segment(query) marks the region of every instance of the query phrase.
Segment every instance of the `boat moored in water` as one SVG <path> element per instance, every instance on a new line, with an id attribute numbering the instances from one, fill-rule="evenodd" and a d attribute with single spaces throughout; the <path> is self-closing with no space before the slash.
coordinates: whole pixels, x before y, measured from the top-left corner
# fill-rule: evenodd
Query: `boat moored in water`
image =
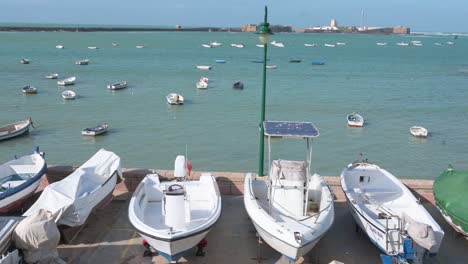
<path id="1" fill-rule="evenodd" d="M 26 86 L 21 89 L 23 93 L 28 94 L 36 94 L 37 92 L 37 88 L 29 85 L 27 86 Z"/>
<path id="2" fill-rule="evenodd" d="M 154 250 L 167 259 L 170 263 L 174 263 L 184 255 L 188 254 L 208 233 L 215 225 L 221 215 L 221 196 L 214 176 L 208 173 L 203 173 L 198 180 L 186 181 L 186 169 L 191 166 L 186 160 L 184 156 L 179 155 L 176 159 L 174 173 L 175 181 L 161 182 L 158 174 L 148 174 L 137 187 L 131 198 L 128 210 L 128 216 L 132 226 Z"/>
<path id="3" fill-rule="evenodd" d="M 33 122 L 31 118 L 25 120 L 1 126 L 0 127 L 0 140 L 3 140 L 19 136 L 29 131 L 29 127 L 33 125 Z"/>
<path id="4" fill-rule="evenodd" d="M 44 77 L 47 79 L 57 79 L 59 75 L 58 73 L 52 73 L 47 75 Z"/>
<path id="5" fill-rule="evenodd" d="M 71 77 L 58 81 L 57 84 L 62 86 L 73 85 L 75 83 L 76 79 L 76 77 L 74 76 L 72 77 Z"/>
<path id="6" fill-rule="evenodd" d="M 107 89 L 112 90 L 118 90 L 123 89 L 128 87 L 128 85 L 127 81 L 121 81 L 121 82 L 110 84 L 107 85 Z"/>
<path id="7" fill-rule="evenodd" d="M 196 87 L 199 89 L 207 89 L 208 87 L 208 83 L 202 80 L 201 80 L 196 83 Z"/>
<path id="8" fill-rule="evenodd" d="M 425 128 L 421 126 L 414 126 L 410 128 L 410 134 L 416 137 L 427 137 L 428 135 L 428 130 Z"/>
<path id="9" fill-rule="evenodd" d="M 31 62 L 29 61 L 31 60 L 27 59 L 24 58 L 20 60 L 20 63 L 23 64 L 28 64 Z"/>
<path id="10" fill-rule="evenodd" d="M 352 113 L 352 114 L 347 115 L 347 123 L 349 127 L 363 127 L 364 123 L 364 118 L 360 115 L 356 113 Z"/>
<path id="11" fill-rule="evenodd" d="M 61 93 L 63 94 L 61 94 L 64 99 L 68 100 L 75 99 L 77 95 L 76 94 L 74 91 L 70 90 L 66 90 Z"/>
<path id="12" fill-rule="evenodd" d="M 62 45 L 56 45 L 56 48 L 59 49 L 64 49 L 64 46 Z"/>
<path id="13" fill-rule="evenodd" d="M 173 105 L 180 105 L 184 104 L 184 99 L 182 95 L 175 93 L 171 93 L 166 96 L 166 97 L 168 104 Z"/>
<path id="14" fill-rule="evenodd" d="M 310 141 L 319 136 L 319 132 L 312 123 L 304 122 L 272 121 L 265 121 L 263 124 L 268 142 L 268 156 L 270 167 L 270 171 L 266 181 L 250 173 L 246 175 L 244 182 L 244 206 L 259 236 L 271 247 L 285 256 L 292 264 L 311 250 L 332 226 L 334 219 L 334 211 L 333 196 L 328 186 L 322 177 L 317 174 L 312 175 L 310 165 L 312 150 L 310 146 Z M 305 139 L 307 146 L 307 157 L 305 161 L 274 160 L 270 163 L 271 149 L 271 138 L 282 138 Z"/>
<path id="15" fill-rule="evenodd" d="M 47 166 L 44 158 L 45 154 L 41 152 L 40 153 L 38 147 L 32 154 L 21 157 L 0 165 L 0 213 L 12 212 L 19 208 L 25 201 L 32 196 L 39 185 L 41 177 L 43 176 L 46 170 Z"/>
<path id="16" fill-rule="evenodd" d="M 241 82 L 239 81 L 234 83 L 232 88 L 235 89 L 244 89 L 244 84 Z"/>
<path id="17" fill-rule="evenodd" d="M 198 69 L 203 70 L 211 70 L 212 67 L 211 66 L 203 65 L 199 65 L 195 67 Z"/>
<path id="18" fill-rule="evenodd" d="M 96 127 L 86 128 L 82 130 L 81 134 L 87 136 L 96 136 L 107 132 L 108 130 L 108 125 L 106 124 L 102 124 L 98 125 Z"/>
<path id="19" fill-rule="evenodd" d="M 284 43 L 274 41 L 273 40 L 270 44 L 276 47 L 283 48 L 285 47 Z"/>
<path id="20" fill-rule="evenodd" d="M 88 65 L 89 63 L 89 59 L 85 59 L 83 60 L 75 61 L 75 64 L 78 65 Z"/>
<path id="21" fill-rule="evenodd" d="M 88 46 L 88 49 L 95 50 L 97 50 L 99 48 L 95 46 Z"/>
<path id="22" fill-rule="evenodd" d="M 236 44 L 234 43 L 229 45 L 231 45 L 231 47 L 238 48 L 243 48 L 246 46 L 243 44 Z"/>

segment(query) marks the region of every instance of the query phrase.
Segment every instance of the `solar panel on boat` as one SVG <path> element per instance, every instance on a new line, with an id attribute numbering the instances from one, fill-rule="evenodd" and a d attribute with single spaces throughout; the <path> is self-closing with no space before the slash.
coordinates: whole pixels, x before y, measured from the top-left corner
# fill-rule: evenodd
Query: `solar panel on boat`
<path id="1" fill-rule="evenodd" d="M 305 138 L 319 137 L 319 132 L 313 124 L 309 122 L 302 122 L 280 121 L 264 121 L 264 133 L 266 136 L 277 137 L 282 137 Z"/>

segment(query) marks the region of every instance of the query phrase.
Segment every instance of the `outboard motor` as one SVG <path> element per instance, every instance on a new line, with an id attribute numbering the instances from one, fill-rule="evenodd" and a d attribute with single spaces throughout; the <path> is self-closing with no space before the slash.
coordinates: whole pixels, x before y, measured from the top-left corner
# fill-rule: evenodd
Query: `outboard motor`
<path id="1" fill-rule="evenodd" d="M 185 219 L 186 221 L 185 212 L 185 191 L 182 185 L 176 184 L 171 184 L 167 189 L 164 194 L 165 198 L 165 224 L 170 227 L 174 229 L 181 229 L 185 228 Z"/>
<path id="2" fill-rule="evenodd" d="M 184 156 L 182 155 L 178 155 L 176 158 L 174 166 L 174 177 L 179 181 L 185 179 L 186 175 L 186 160 Z"/>

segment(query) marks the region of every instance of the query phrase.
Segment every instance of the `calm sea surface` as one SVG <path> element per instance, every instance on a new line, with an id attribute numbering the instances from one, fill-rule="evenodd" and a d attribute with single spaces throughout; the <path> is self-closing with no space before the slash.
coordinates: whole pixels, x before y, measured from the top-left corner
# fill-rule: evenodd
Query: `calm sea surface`
<path id="1" fill-rule="evenodd" d="M 263 56 L 263 49 L 256 47 L 257 35 L 245 33 L 102 33 L 37 32 L 33 33 L 0 33 L 0 125 L 32 117 L 36 126 L 27 136 L 0 142 L 0 162 L 6 162 L 14 156 L 29 153 L 37 145 L 45 152 L 48 164 L 81 164 L 101 148 L 113 151 L 122 158 L 122 167 L 172 169 L 175 156 L 187 152 L 195 170 L 257 172 L 262 65 L 250 62 Z M 276 34 L 270 39 L 285 43 L 285 48 L 269 47 L 269 63 L 279 67 L 267 71 L 267 120 L 312 121 L 320 131 L 320 137 L 314 140 L 313 170 L 323 175 L 338 175 L 346 164 L 358 158 L 359 153 L 399 177 L 434 179 L 450 162 L 457 168 L 468 169 L 468 38 L 462 37 L 456 40 L 442 36 L 386 36 L 331 34 Z M 272 140 L 273 158 L 300 159 L 305 157 L 305 146 L 301 140 Z M 73 101 L 64 101 L 60 95 L 64 88 L 56 86 L 56 80 L 47 80 L 43 76 L 55 71 L 62 77 L 77 76 L 77 83 L 70 87 L 80 97 Z M 80 136 L 81 129 L 104 122 L 111 126 L 108 134 L 94 138 Z M 350 112 L 360 112 L 367 121 L 363 129 L 347 128 L 345 117 Z M 182 106 L 168 106 L 164 98 L 171 91 L 185 96 L 186 103 Z M 414 138 L 408 133 L 412 125 L 422 125 L 431 132 L 427 139 Z M 106 89 L 106 84 L 122 80 L 129 81 L 129 89 L 113 92 Z M 210 77 L 208 90 L 198 90 L 194 85 L 201 76 Z M 30 84 L 38 88 L 38 95 L 22 95 L 20 88 Z M 420 40 L 423 46 L 395 46 L 398 41 Z M 224 45 L 213 49 L 200 48 L 201 43 L 220 42 Z M 232 90 L 232 84 L 237 81 L 245 82 L 244 91 Z M 73 61 L 87 58 L 92 62 L 87 66 L 76 66 Z M 347 42 L 345 46 L 326 48 L 323 43 Z M 212 65 L 212 71 L 195 70 L 195 65 Z M 245 49 L 230 48 L 230 43 L 245 43 Z M 30 58 L 31 64 L 23 65 L 18 62 L 22 58 Z M 310 61 L 324 61 L 325 66 L 312 66 Z M 288 63 L 291 58 L 302 59 L 302 63 Z M 318 47 L 305 47 L 303 43 L 318 43 Z M 434 45 L 453 40 L 455 45 Z M 215 64 L 216 59 L 226 59 L 226 64 Z M 388 42 L 388 46 L 377 46 L 375 42 Z M 87 46 L 98 46 L 99 50 L 88 50 Z M 64 45 L 65 49 L 55 49 L 56 44 Z M 136 49 L 135 45 L 146 45 L 144 49 Z M 121 46 L 112 47 L 115 41 Z"/>

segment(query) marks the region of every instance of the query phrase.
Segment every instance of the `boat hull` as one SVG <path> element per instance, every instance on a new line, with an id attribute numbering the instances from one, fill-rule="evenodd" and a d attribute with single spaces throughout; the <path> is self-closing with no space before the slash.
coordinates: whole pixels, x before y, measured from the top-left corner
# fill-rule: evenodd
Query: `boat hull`
<path id="1" fill-rule="evenodd" d="M 30 122 L 28 125 L 23 128 L 10 133 L 0 135 L 0 141 L 3 140 L 9 139 L 15 137 L 25 134 L 25 133 L 29 132 L 29 128 L 31 124 Z"/>
<path id="2" fill-rule="evenodd" d="M 463 235 L 468 241 L 468 232 L 464 231 L 461 227 L 453 223 L 451 217 L 443 213 L 443 211 L 437 206 L 438 209 L 441 214 L 446 222 L 457 232 Z"/>
<path id="3" fill-rule="evenodd" d="M 35 182 L 26 188 L 19 192 L 13 195 L 9 196 L 4 199 L 0 200 L 0 213 L 14 212 L 15 211 L 34 194 L 35 191 L 38 187 L 40 183 L 40 176 Z"/>
<path id="4" fill-rule="evenodd" d="M 142 233 L 138 232 L 147 242 L 147 243 L 161 255 L 166 258 L 169 262 L 173 261 L 177 261 L 179 259 L 183 256 L 189 253 L 191 249 L 195 247 L 208 233 L 211 229 L 211 226 L 209 229 L 201 233 L 192 236 L 177 240 L 173 241 L 164 240 Z"/>

